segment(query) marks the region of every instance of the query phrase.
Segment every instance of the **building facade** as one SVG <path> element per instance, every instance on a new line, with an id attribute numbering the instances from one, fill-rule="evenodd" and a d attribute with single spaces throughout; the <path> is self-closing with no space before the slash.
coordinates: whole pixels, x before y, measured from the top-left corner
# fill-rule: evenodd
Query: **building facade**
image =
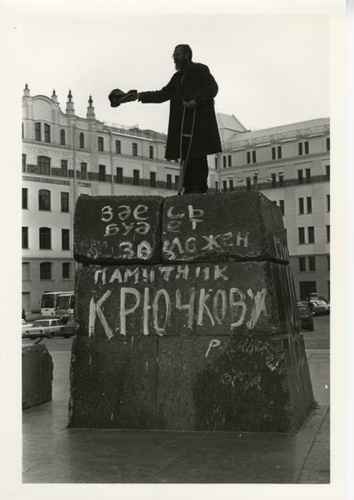
<path id="1" fill-rule="evenodd" d="M 73 258 L 73 217 L 76 200 L 81 194 L 96 195 L 154 195 L 169 196 L 177 193 L 179 166 L 176 162 L 165 161 L 165 156 L 166 135 L 152 131 L 143 131 L 137 128 L 122 128 L 103 123 L 96 119 L 93 101 L 89 98 L 86 119 L 75 115 L 73 98 L 69 90 L 65 113 L 60 108 L 55 90 L 50 98 L 43 95 L 31 96 L 27 84 L 23 94 L 22 153 L 22 303 L 26 312 L 39 312 L 41 295 L 45 291 L 73 290 L 76 264 Z"/>
<path id="2" fill-rule="evenodd" d="M 149 130 L 141 130 L 136 127 L 118 127 L 97 120 L 91 96 L 88 101 L 86 118 L 76 116 L 72 94 L 69 90 L 65 113 L 61 109 L 54 90 L 50 98 L 43 95 L 31 96 L 27 84 L 23 95 L 22 154 L 22 303 L 26 312 L 40 311 L 40 298 L 44 291 L 73 290 L 76 265 L 73 256 L 73 219 L 76 200 L 81 194 L 94 195 L 152 195 L 171 196 L 177 193 L 179 164 L 165 160 L 166 135 Z M 258 189 L 279 206 L 283 213 L 287 235 L 291 262 L 298 298 L 303 299 L 314 291 L 330 299 L 330 132 L 328 119 L 320 119 L 255 131 L 246 130 L 236 117 L 218 113 L 217 118 L 224 152 L 209 157 L 210 170 L 209 183 L 211 190 L 230 191 Z"/>
<path id="3" fill-rule="evenodd" d="M 218 115 L 219 127 L 223 129 L 223 153 L 214 156 L 212 163 L 215 188 L 222 191 L 247 190 L 258 189 L 279 206 L 282 212 L 286 229 L 292 270 L 298 299 L 304 300 L 310 293 L 315 292 L 330 300 L 330 126 L 328 118 L 318 119 L 256 131 L 243 130 L 236 118 L 225 115 Z"/>

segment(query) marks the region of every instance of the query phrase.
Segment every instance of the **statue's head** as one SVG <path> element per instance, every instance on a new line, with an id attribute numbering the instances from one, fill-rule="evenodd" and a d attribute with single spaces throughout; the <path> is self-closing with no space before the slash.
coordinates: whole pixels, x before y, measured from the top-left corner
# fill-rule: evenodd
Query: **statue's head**
<path id="1" fill-rule="evenodd" d="M 175 47 L 174 52 L 172 57 L 173 57 L 176 69 L 178 70 L 183 69 L 191 62 L 192 58 L 192 50 L 190 46 L 186 44 L 180 44 Z"/>

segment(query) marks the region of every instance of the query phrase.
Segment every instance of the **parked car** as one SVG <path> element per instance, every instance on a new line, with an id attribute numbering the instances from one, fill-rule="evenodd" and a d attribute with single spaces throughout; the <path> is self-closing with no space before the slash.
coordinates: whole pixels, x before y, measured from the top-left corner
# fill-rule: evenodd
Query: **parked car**
<path id="1" fill-rule="evenodd" d="M 75 335 L 78 327 L 78 324 L 73 320 L 75 319 L 71 318 L 63 325 L 61 331 L 61 335 L 67 338 L 68 338 Z"/>
<path id="2" fill-rule="evenodd" d="M 22 334 L 22 338 L 28 338 L 32 339 L 39 338 L 52 338 L 55 336 L 61 335 L 61 331 L 64 326 L 61 319 L 55 318 L 49 318 L 47 319 L 39 319 L 35 321 L 32 326 L 25 328 Z"/>
<path id="3" fill-rule="evenodd" d="M 309 304 L 311 308 L 313 315 L 328 314 L 330 314 L 330 304 L 326 301 L 322 299 L 310 299 Z"/>
<path id="4" fill-rule="evenodd" d="M 33 326 L 33 324 L 26 321 L 27 320 L 22 319 L 22 326 L 21 324 L 22 330 L 22 335 L 25 331 L 25 330 Z"/>
<path id="5" fill-rule="evenodd" d="M 306 302 L 299 301 L 297 303 L 300 319 L 301 326 L 301 330 L 305 330 L 314 331 L 314 325 L 313 314 L 308 303 Z"/>

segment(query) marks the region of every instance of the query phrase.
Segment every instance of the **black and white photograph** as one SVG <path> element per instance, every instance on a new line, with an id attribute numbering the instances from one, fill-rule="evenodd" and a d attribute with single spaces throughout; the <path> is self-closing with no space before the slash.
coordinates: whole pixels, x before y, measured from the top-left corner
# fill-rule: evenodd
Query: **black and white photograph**
<path id="1" fill-rule="evenodd" d="M 3 487 L 6 500 L 53 498 L 157 498 L 271 498 L 349 499 L 352 397 L 348 397 L 352 341 L 349 336 L 351 290 L 348 241 L 352 234 L 348 164 L 353 155 L 346 141 L 348 121 L 348 28 L 353 6 L 341 0 L 297 2 L 260 1 L 180 2 L 64 1 L 53 5 L 40 0 L 27 2 L 3 2 L 2 28 L 5 108 L 1 124 L 6 170 L 1 198 L 4 281 L 2 289 L 3 356 L 4 414 Z"/>

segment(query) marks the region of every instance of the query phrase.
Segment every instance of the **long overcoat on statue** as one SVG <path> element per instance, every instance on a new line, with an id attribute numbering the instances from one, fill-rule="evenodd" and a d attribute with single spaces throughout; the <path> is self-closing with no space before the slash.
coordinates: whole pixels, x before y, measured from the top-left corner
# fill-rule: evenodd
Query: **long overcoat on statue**
<path id="1" fill-rule="evenodd" d="M 180 149 L 181 127 L 184 106 L 183 101 L 195 100 L 197 104 L 195 111 L 195 119 L 192 140 L 189 153 L 189 159 L 216 153 L 222 151 L 214 106 L 214 98 L 218 91 L 218 85 L 206 65 L 192 62 L 186 71 L 179 71 L 174 74 L 168 84 L 160 90 L 144 92 L 139 92 L 139 100 L 143 103 L 161 103 L 170 100 L 170 110 L 166 150 L 165 155 L 166 159 L 180 159 Z M 193 110 L 185 107 L 185 131 L 191 127 L 193 114 Z"/>

